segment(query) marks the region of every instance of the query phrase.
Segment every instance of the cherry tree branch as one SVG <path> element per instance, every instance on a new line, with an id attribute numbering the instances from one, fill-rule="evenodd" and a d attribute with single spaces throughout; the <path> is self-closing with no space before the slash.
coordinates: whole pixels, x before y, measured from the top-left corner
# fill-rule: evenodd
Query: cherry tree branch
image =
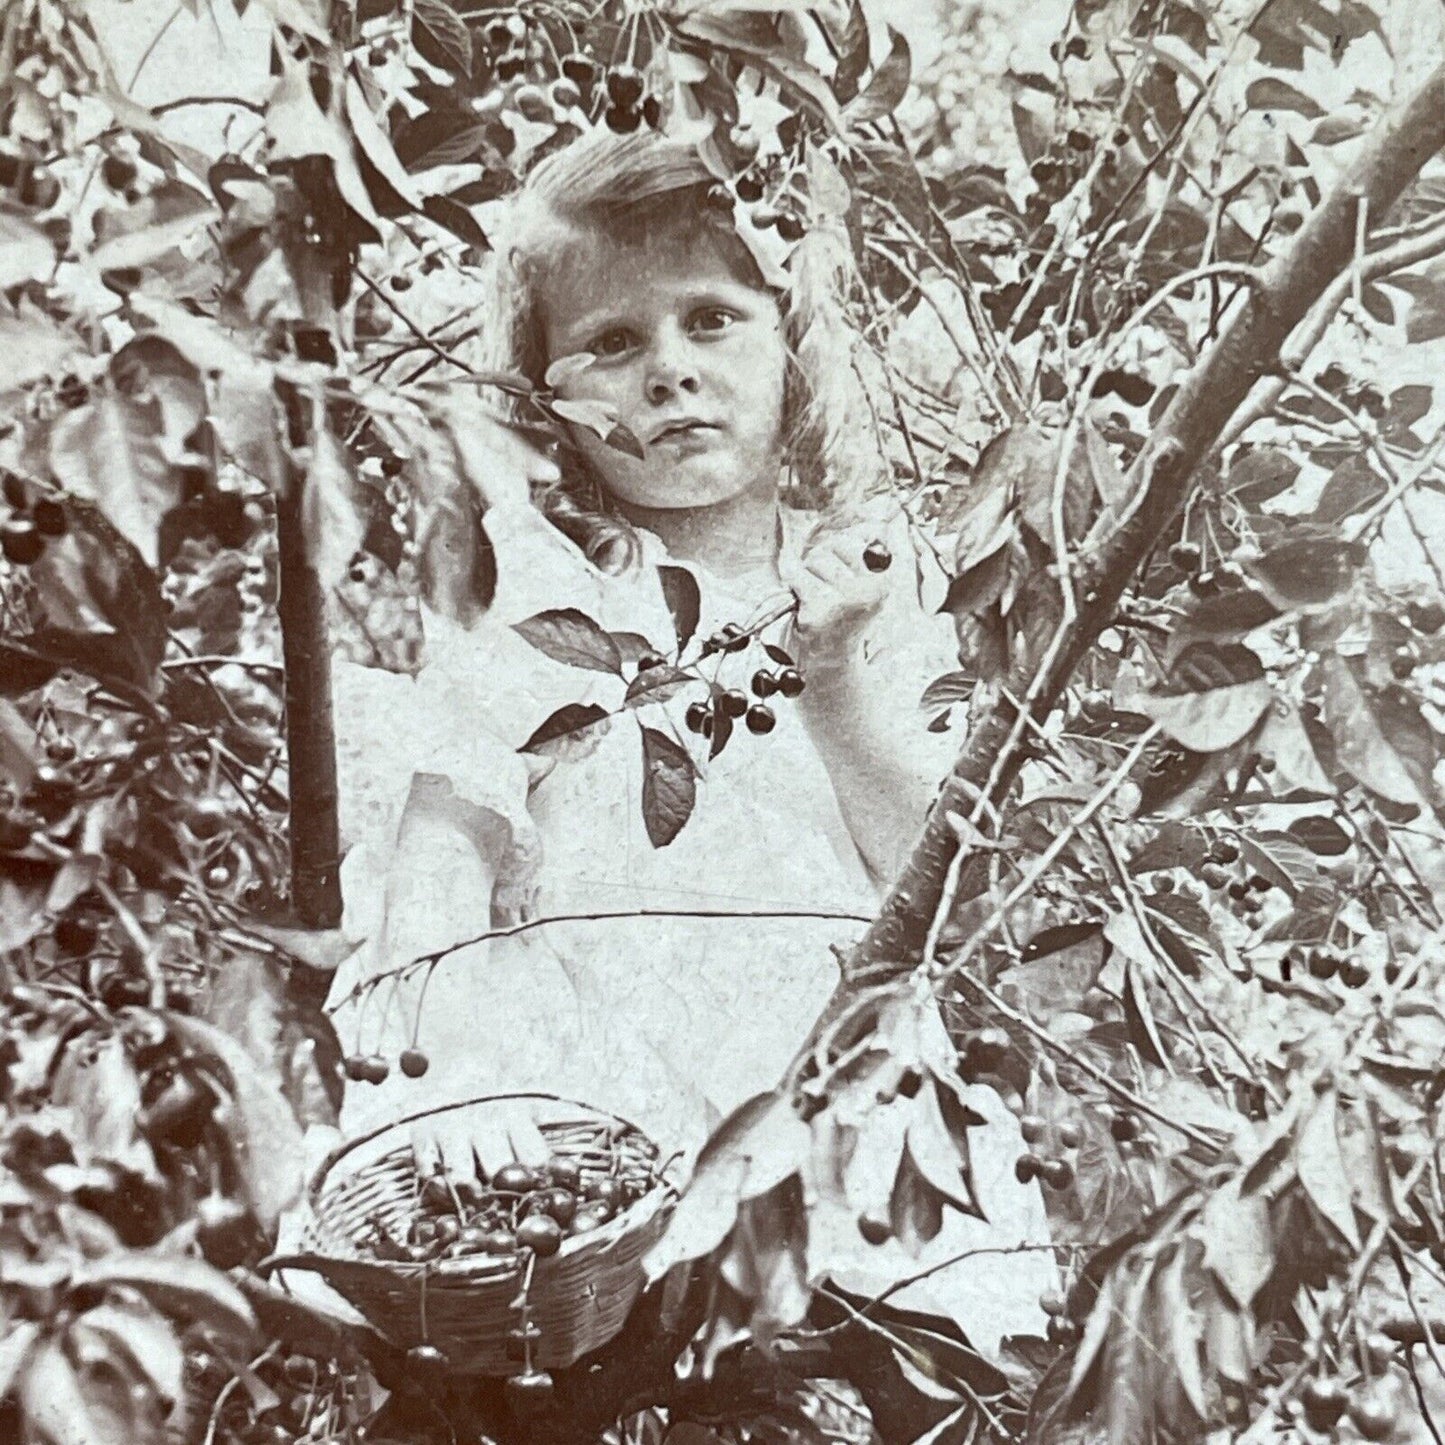
<path id="1" fill-rule="evenodd" d="M 1339 188 L 1318 207 L 1284 256 L 1265 267 L 1218 343 L 1182 383 L 1148 446 L 1129 470 L 1129 490 L 1143 500 L 1088 570 L 1085 603 L 1052 658 L 1036 672 L 1033 658 L 1018 663 L 1009 678 L 1005 693 L 1028 699 L 1036 721 L 1045 717 L 1076 667 L 1112 619 L 1124 587 L 1186 499 L 1196 465 L 1209 454 L 1257 382 L 1272 371 L 1287 340 L 1355 256 L 1357 213 L 1363 202 L 1371 215 L 1384 216 L 1430 157 L 1445 145 L 1445 69 L 1443 65 L 1383 123 Z M 1025 709 L 1005 701 L 977 728 L 935 801 L 921 838 L 873 924 L 847 961 L 845 979 L 866 975 L 876 984 L 881 968 L 904 975 L 921 957 L 928 928 L 940 903 L 949 867 L 962 843 L 947 814 L 974 815 L 977 801 L 996 808 L 1008 793 L 1024 760 L 1016 746 L 1025 726 Z"/>

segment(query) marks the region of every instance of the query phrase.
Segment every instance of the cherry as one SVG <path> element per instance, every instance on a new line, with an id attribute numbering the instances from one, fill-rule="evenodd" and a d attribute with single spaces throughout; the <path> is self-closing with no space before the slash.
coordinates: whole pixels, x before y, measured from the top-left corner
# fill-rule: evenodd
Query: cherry
<path id="1" fill-rule="evenodd" d="M 1376 1396 L 1367 1396 L 1352 1398 L 1347 1407 L 1349 1418 L 1361 1435 L 1368 1440 L 1383 1440 L 1394 1430 L 1395 1414 L 1387 1402 Z"/>
<path id="2" fill-rule="evenodd" d="M 366 1056 L 358 1054 L 347 1055 L 343 1062 L 343 1071 L 347 1079 L 357 1083 L 366 1079 L 368 1061 Z"/>
<path id="3" fill-rule="evenodd" d="M 1222 590 L 1235 590 L 1242 586 L 1245 580 L 1243 571 L 1237 563 L 1225 561 L 1218 564 L 1214 571 L 1216 581 Z"/>
<path id="4" fill-rule="evenodd" d="M 1110 1134 L 1117 1142 L 1128 1142 L 1137 1138 L 1140 1132 L 1140 1125 L 1137 1117 L 1132 1114 L 1122 1111 L 1115 1114 L 1110 1121 Z"/>
<path id="5" fill-rule="evenodd" d="M 862 559 L 867 570 L 875 573 L 885 571 L 891 566 L 892 558 L 891 552 L 884 542 L 875 540 L 868 543 L 863 553 Z M 780 234 L 783 229 L 780 223 Z"/>
<path id="6" fill-rule="evenodd" d="M 642 74 L 632 65 L 613 66 L 606 76 L 606 89 L 610 100 L 618 107 L 630 108 L 638 106 L 643 97 L 645 86 Z"/>
<path id="7" fill-rule="evenodd" d="M 108 155 L 102 164 L 101 173 L 106 185 L 116 191 L 122 191 L 134 183 L 139 172 L 133 161 L 119 155 Z"/>
<path id="8" fill-rule="evenodd" d="M 1316 948 L 1311 950 L 1308 956 L 1308 972 L 1315 978 L 1323 981 L 1331 978 L 1337 973 L 1340 961 L 1334 951 L 1326 948 Z"/>
<path id="9" fill-rule="evenodd" d="M 603 1203 L 614 1209 L 623 1202 L 623 1188 L 619 1181 L 610 1177 L 603 1177 L 588 1183 L 584 1189 L 584 1197 L 590 1201 Z"/>
<path id="10" fill-rule="evenodd" d="M 609 129 L 619 133 L 634 133 L 640 126 L 642 117 L 640 111 L 619 106 L 609 106 L 604 117 Z"/>
<path id="11" fill-rule="evenodd" d="M 1346 957 L 1341 964 L 1339 973 L 1340 981 L 1345 987 L 1353 989 L 1361 987 L 1370 981 L 1371 974 L 1369 968 L 1361 961 L 1352 957 Z"/>
<path id="12" fill-rule="evenodd" d="M 1018 1158 L 1015 1165 L 1015 1174 L 1019 1183 L 1027 1185 L 1040 1175 L 1043 1163 L 1033 1153 L 1025 1153 Z"/>
<path id="13" fill-rule="evenodd" d="M 93 947 L 97 935 L 95 927 L 89 920 L 71 917 L 64 917 L 57 923 L 54 934 L 55 942 L 63 952 L 72 955 L 87 953 Z"/>
<path id="14" fill-rule="evenodd" d="M 390 1070 L 389 1065 L 383 1057 L 376 1055 L 366 1060 L 366 1071 L 363 1076 L 366 1082 L 379 1085 L 388 1077 Z"/>
<path id="15" fill-rule="evenodd" d="M 1348 1393 L 1337 1380 L 1316 1378 L 1309 1381 L 1305 1384 L 1301 1397 L 1307 1423 L 1314 1429 L 1321 1432 L 1331 1431 L 1344 1413 L 1348 1402 Z"/>
<path id="16" fill-rule="evenodd" d="M 550 1160 L 547 1166 L 547 1174 L 554 1185 L 572 1191 L 575 1195 L 581 1188 L 581 1166 L 573 1160 L 563 1159 Z"/>
<path id="17" fill-rule="evenodd" d="M 1074 1182 L 1075 1173 L 1073 1165 L 1066 1159 L 1051 1159 L 1042 1165 L 1040 1173 L 1044 1183 L 1052 1189 L 1061 1190 L 1070 1186 Z"/>
<path id="18" fill-rule="evenodd" d="M 1039 1299 L 1040 1308 L 1044 1313 L 1054 1317 L 1063 1316 L 1067 1307 L 1067 1299 L 1060 1291 L 1047 1291 Z"/>
<path id="19" fill-rule="evenodd" d="M 1221 836 L 1214 839 L 1211 843 L 1208 854 L 1210 861 L 1225 865 L 1230 865 L 1237 861 L 1240 856 L 1240 847 L 1236 840 L 1227 836 Z"/>
<path id="20" fill-rule="evenodd" d="M 661 119 L 661 103 L 657 95 L 647 95 L 642 103 L 641 111 L 643 121 L 650 127 L 655 129 L 659 126 Z"/>
<path id="21" fill-rule="evenodd" d="M 564 109 L 570 109 L 581 104 L 582 92 L 578 82 L 564 77 L 553 82 L 549 88 L 550 99 L 554 105 Z"/>
<path id="22" fill-rule="evenodd" d="M 800 672 L 796 668 L 786 667 L 778 674 L 777 683 L 777 689 L 785 698 L 795 698 L 803 692 L 806 685 L 805 680 Z"/>
<path id="23" fill-rule="evenodd" d="M 551 103 L 547 94 L 538 85 L 524 84 L 518 88 L 512 98 L 513 106 L 527 119 L 539 123 L 551 117 Z"/>
<path id="24" fill-rule="evenodd" d="M 526 58 L 518 53 L 508 53 L 499 58 L 495 66 L 495 73 L 498 79 L 506 84 L 520 77 L 526 71 Z"/>
<path id="25" fill-rule="evenodd" d="M 704 196 L 704 207 L 722 217 L 730 218 L 733 212 L 734 196 L 726 185 L 720 182 L 710 184 Z"/>
<path id="26" fill-rule="evenodd" d="M 448 1246 L 456 1242 L 460 1234 L 461 1226 L 454 1215 L 445 1215 L 434 1222 L 434 1239 L 443 1246 Z"/>
<path id="27" fill-rule="evenodd" d="M 967 1042 L 966 1051 L 969 1062 L 974 1068 L 986 1071 L 996 1067 L 1002 1062 L 1010 1047 L 1009 1035 L 997 1027 L 987 1027 L 973 1035 Z"/>
<path id="28" fill-rule="evenodd" d="M 745 173 L 737 178 L 733 184 L 733 188 L 739 200 L 747 204 L 754 204 L 761 200 L 765 189 L 763 181 L 752 173 Z"/>
<path id="29" fill-rule="evenodd" d="M 749 731 L 757 735 L 765 735 L 771 732 L 776 725 L 776 717 L 772 710 L 765 703 L 757 703 L 749 707 L 746 714 L 746 725 Z"/>
<path id="30" fill-rule="evenodd" d="M 447 1356 L 436 1346 L 428 1344 L 420 1344 L 408 1350 L 407 1359 L 409 1364 L 421 1370 L 431 1371 L 444 1369 L 448 1363 Z"/>
<path id="31" fill-rule="evenodd" d="M 0 493 L 8 506 L 15 510 L 24 511 L 28 508 L 28 493 L 25 481 L 15 473 L 5 470 L 0 476 Z"/>
<path id="32" fill-rule="evenodd" d="M 786 212 L 779 215 L 776 224 L 779 235 L 785 242 L 794 243 L 802 239 L 805 233 L 804 224 L 795 216 Z M 865 551 L 864 559 L 869 571 L 883 571 L 888 563 L 878 566 L 868 562 L 868 555 Z M 891 553 L 887 560 L 891 563 Z"/>
<path id="33" fill-rule="evenodd" d="M 576 1194 L 567 1188 L 554 1187 L 545 1191 L 542 1197 L 544 1211 L 559 1224 L 565 1227 L 573 1221 L 578 1211 L 578 1202 Z"/>
<path id="34" fill-rule="evenodd" d="M 1079 702 L 1079 713 L 1086 721 L 1097 724 L 1103 722 L 1113 714 L 1112 702 L 1107 693 L 1095 690 L 1084 693 Z"/>
<path id="35" fill-rule="evenodd" d="M 541 1259 L 555 1255 L 560 1247 L 563 1237 L 562 1229 L 557 1220 L 546 1214 L 533 1214 L 522 1220 L 516 1229 L 516 1241 L 519 1247 L 530 1249 Z"/>
<path id="36" fill-rule="evenodd" d="M 1250 892 L 1248 884 L 1243 880 L 1236 879 L 1229 882 L 1226 889 L 1228 896 L 1236 902 L 1243 900 Z"/>
<path id="37" fill-rule="evenodd" d="M 204 1089 L 186 1074 L 175 1074 L 145 1110 L 139 1122 L 142 1132 L 150 1139 L 183 1148 L 191 1148 L 200 1142 L 206 1124 L 211 1117 L 214 1101 L 208 1089 Z"/>
<path id="38" fill-rule="evenodd" d="M 496 1171 L 491 1180 L 492 1189 L 502 1193 L 527 1193 L 535 1186 L 536 1178 L 532 1170 L 527 1166 L 518 1162 L 513 1162 L 504 1165 Z"/>
<path id="39" fill-rule="evenodd" d="M 1403 644 L 1394 651 L 1391 660 L 1391 673 L 1398 680 L 1404 680 L 1412 674 L 1418 664 L 1418 655 L 1414 647 L 1409 644 Z"/>
<path id="40" fill-rule="evenodd" d="M 249 1216 L 245 1206 L 220 1194 L 211 1194 L 202 1199 L 197 1206 L 197 1243 L 205 1259 L 216 1268 L 233 1269 L 243 1263 L 248 1252 Z"/>
<path id="41" fill-rule="evenodd" d="M 1425 634 L 1435 634 L 1445 625 L 1445 605 L 1435 601 L 1407 604 L 1407 615 L 1412 627 Z"/>
<path id="42" fill-rule="evenodd" d="M 37 531 L 44 537 L 57 537 L 65 535 L 68 529 L 68 520 L 63 504 L 52 498 L 42 498 L 37 500 L 32 510 L 32 517 Z"/>
<path id="43" fill-rule="evenodd" d="M 749 701 L 746 693 L 738 689 L 729 689 L 722 692 L 718 698 L 718 707 L 723 714 L 734 719 L 744 716 L 749 711 Z"/>
<path id="44" fill-rule="evenodd" d="M 45 542 L 34 523 L 28 516 L 13 515 L 0 525 L 0 550 L 8 561 L 19 567 L 28 567 L 38 560 L 44 551 Z"/>
<path id="45" fill-rule="evenodd" d="M 404 1076 L 415 1079 L 422 1077 L 427 1071 L 429 1067 L 429 1057 L 422 1051 L 416 1048 L 409 1048 L 400 1055 L 399 1066 Z"/>
<path id="46" fill-rule="evenodd" d="M 1209 888 L 1217 890 L 1228 886 L 1231 881 L 1230 875 L 1222 865 L 1211 861 L 1204 864 L 1200 871 L 1200 878 Z"/>
<path id="47" fill-rule="evenodd" d="M 755 696 L 764 699 L 772 695 L 777 690 L 776 680 L 772 673 L 765 669 L 761 669 L 755 672 L 750 682 L 750 687 Z"/>
<path id="48" fill-rule="evenodd" d="M 868 1244 L 876 1246 L 884 1243 L 892 1237 L 892 1230 L 888 1221 L 867 1213 L 858 1216 L 857 1224 L 860 1234 Z"/>
<path id="49" fill-rule="evenodd" d="M 418 1197 L 423 1207 L 435 1210 L 451 1209 L 453 1202 L 451 1191 L 445 1179 L 439 1175 L 433 1175 L 423 1181 Z"/>
<path id="50" fill-rule="evenodd" d="M 1042 1116 L 1035 1114 L 1029 1114 L 1022 1117 L 1019 1122 L 1020 1129 L 1023 1139 L 1030 1144 L 1038 1143 L 1044 1136 L 1047 1126 L 1046 1120 Z"/>
<path id="51" fill-rule="evenodd" d="M 1192 574 L 1187 583 L 1194 595 L 1202 599 L 1216 595 L 1220 590 L 1218 582 L 1212 571 L 1202 571 Z"/>
<path id="52" fill-rule="evenodd" d="M 1058 1130 L 1058 1137 L 1060 1145 L 1066 1149 L 1077 1149 L 1082 1142 L 1082 1130 L 1077 1123 L 1070 1121 L 1061 1125 Z"/>
<path id="53" fill-rule="evenodd" d="M 501 18 L 493 18 L 483 28 L 483 37 L 488 47 L 495 51 L 504 49 L 510 45 L 512 39 L 510 30 L 505 20 Z"/>
<path id="54" fill-rule="evenodd" d="M 505 1382 L 505 1389 L 513 1408 L 521 1412 L 536 1408 L 550 1398 L 554 1388 L 552 1376 L 545 1371 L 531 1371 L 508 1377 Z"/>
<path id="55" fill-rule="evenodd" d="M 705 735 L 710 730 L 712 721 L 711 712 L 707 704 L 695 701 L 688 706 L 684 716 L 685 726 L 693 733 Z"/>
<path id="56" fill-rule="evenodd" d="M 486 1253 L 493 1255 L 507 1255 L 515 1252 L 517 1245 L 516 1237 L 511 1231 L 499 1228 L 488 1231 L 485 1235 L 483 1241 L 483 1247 Z"/>
<path id="57" fill-rule="evenodd" d="M 1193 574 L 1202 564 L 1202 550 L 1198 544 L 1180 540 L 1170 547 L 1168 555 L 1170 563 L 1182 573 Z"/>
<path id="58" fill-rule="evenodd" d="M 560 67 L 562 75 L 580 89 L 585 90 L 591 86 L 597 74 L 597 65 L 591 58 L 578 53 L 573 53 L 562 58 Z"/>

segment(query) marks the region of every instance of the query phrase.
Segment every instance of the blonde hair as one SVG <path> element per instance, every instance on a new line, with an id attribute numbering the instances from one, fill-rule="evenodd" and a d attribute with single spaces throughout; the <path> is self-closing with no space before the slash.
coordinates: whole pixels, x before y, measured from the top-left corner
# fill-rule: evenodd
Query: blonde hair
<path id="1" fill-rule="evenodd" d="M 783 401 L 784 457 L 790 475 L 781 500 L 796 508 L 813 511 L 859 499 L 877 486 L 885 465 L 867 420 L 872 413 L 852 363 L 858 336 L 846 313 L 856 280 L 847 234 L 838 225 L 816 225 L 793 248 L 786 291 L 769 288 L 728 214 L 707 203 L 707 192 L 716 181 L 693 145 L 646 130 L 620 135 L 600 128 L 546 157 L 508 201 L 496 239 L 481 338 L 489 366 L 521 375 L 540 388 L 547 363 L 539 298 L 548 278 L 600 233 L 623 245 L 662 233 L 682 246 L 704 237 L 712 239 L 741 281 L 777 295 L 788 357 Z M 632 525 L 610 508 L 605 488 L 577 449 L 564 440 L 560 447 L 561 481 L 538 490 L 534 499 L 546 516 L 604 571 L 621 572 L 640 558 L 641 548 Z M 514 420 L 522 420 L 518 401 L 510 401 Z"/>

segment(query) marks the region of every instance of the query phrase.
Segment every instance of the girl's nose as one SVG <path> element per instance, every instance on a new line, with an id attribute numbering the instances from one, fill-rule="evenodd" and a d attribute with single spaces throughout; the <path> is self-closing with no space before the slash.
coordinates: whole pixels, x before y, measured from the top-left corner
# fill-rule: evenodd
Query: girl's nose
<path id="1" fill-rule="evenodd" d="M 695 358 L 691 356 L 684 340 L 679 337 L 660 341 L 652 350 L 644 385 L 645 394 L 650 404 L 662 405 L 677 394 L 696 394 L 700 387 L 700 377 Z"/>

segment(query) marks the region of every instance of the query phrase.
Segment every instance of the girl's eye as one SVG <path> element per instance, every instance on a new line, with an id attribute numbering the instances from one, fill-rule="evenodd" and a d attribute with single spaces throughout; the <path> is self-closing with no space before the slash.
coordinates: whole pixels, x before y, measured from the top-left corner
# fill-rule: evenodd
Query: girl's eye
<path id="1" fill-rule="evenodd" d="M 587 346 L 587 350 L 600 357 L 615 356 L 626 350 L 630 342 L 629 334 L 621 328 L 616 328 L 600 335 Z"/>
<path id="2" fill-rule="evenodd" d="M 708 307 L 695 313 L 694 321 L 699 330 L 717 332 L 726 329 L 734 319 L 733 313 L 722 307 Z"/>

